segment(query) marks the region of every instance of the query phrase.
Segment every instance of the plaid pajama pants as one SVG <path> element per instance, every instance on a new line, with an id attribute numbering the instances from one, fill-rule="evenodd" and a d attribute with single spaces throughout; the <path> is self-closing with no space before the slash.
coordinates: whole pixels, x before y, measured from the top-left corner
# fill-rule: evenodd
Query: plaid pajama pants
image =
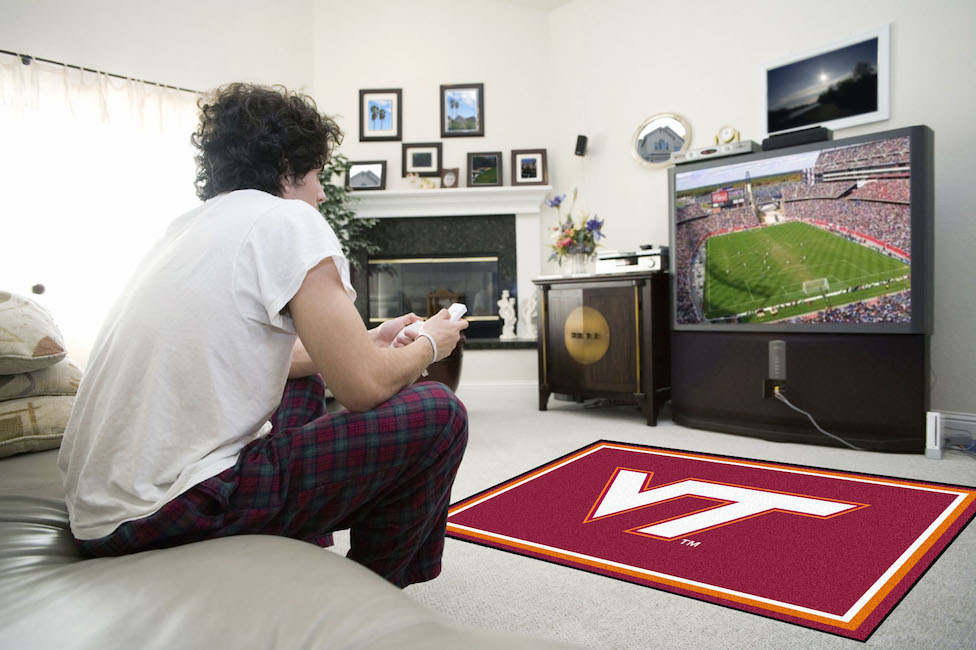
<path id="1" fill-rule="evenodd" d="M 111 535 L 93 540 L 75 540 L 84 556 L 113 556 L 239 534 L 270 534 L 296 538 L 324 546 L 332 545 L 332 531 L 350 529 L 350 557 L 400 587 L 434 578 L 439 574 L 451 488 L 467 441 L 467 415 L 464 406 L 448 388 L 434 381 L 411 385 L 370 412 L 326 414 L 323 380 L 317 375 L 288 381 L 279 407 L 272 419 L 272 432 L 244 447 L 235 466 L 193 487 L 150 516 L 122 524 Z"/>

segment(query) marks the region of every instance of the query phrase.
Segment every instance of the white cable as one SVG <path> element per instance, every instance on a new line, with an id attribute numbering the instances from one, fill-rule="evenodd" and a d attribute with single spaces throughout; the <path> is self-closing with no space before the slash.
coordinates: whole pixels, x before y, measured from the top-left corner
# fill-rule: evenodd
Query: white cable
<path id="1" fill-rule="evenodd" d="M 820 427 L 809 413 L 795 406 L 776 388 L 774 391 L 774 397 L 787 405 L 794 410 L 802 414 L 806 415 L 817 430 L 827 436 L 834 439 L 855 450 L 862 451 L 867 451 L 867 450 L 857 447 L 833 434 L 826 431 Z"/>

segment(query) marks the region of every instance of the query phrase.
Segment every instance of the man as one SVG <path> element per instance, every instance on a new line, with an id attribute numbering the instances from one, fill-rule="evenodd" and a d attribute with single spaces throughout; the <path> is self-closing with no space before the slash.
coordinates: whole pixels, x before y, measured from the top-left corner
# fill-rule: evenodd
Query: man
<path id="1" fill-rule="evenodd" d="M 192 140 L 198 151 L 197 195 L 206 202 L 173 222 L 124 290 L 96 339 L 59 455 L 73 535 L 81 552 L 90 556 L 117 555 L 236 534 L 278 534 L 328 546 L 334 530 L 350 529 L 350 557 L 399 586 L 430 579 L 439 574 L 450 491 L 467 439 L 466 410 L 449 389 L 433 381 L 410 385 L 431 362 L 450 355 L 467 323 L 450 321 L 446 309 L 427 321 L 420 335 L 398 332 L 420 318 L 411 313 L 367 331 L 355 308 L 348 267 L 337 238 L 314 206 L 325 199 L 318 175 L 341 136 L 335 123 L 318 113 L 312 99 L 277 88 L 232 83 L 201 104 L 200 125 Z M 325 383 L 348 412 L 325 414 Z"/>

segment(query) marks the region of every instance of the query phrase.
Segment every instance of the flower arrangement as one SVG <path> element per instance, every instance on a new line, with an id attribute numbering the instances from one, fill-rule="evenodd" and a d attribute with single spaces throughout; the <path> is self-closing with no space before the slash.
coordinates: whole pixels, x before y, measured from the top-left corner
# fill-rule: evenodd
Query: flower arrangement
<path id="1" fill-rule="evenodd" d="M 568 209 L 564 217 L 562 210 L 567 194 L 556 195 L 546 199 L 547 206 L 556 209 L 559 220 L 558 225 L 553 227 L 550 233 L 552 241 L 551 247 L 552 252 L 548 261 L 555 261 L 561 266 L 563 261 L 574 255 L 579 255 L 587 260 L 594 256 L 599 240 L 605 236 L 602 231 L 604 220 L 599 220 L 595 214 L 591 216 L 583 210 L 579 210 L 575 217 L 573 211 L 577 197 L 577 189 L 574 188 Z"/>

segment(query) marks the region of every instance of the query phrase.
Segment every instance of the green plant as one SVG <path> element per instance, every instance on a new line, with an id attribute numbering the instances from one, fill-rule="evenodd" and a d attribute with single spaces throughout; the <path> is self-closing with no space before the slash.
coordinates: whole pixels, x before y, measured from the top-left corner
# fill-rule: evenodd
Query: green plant
<path id="1" fill-rule="evenodd" d="M 334 154 L 327 162 L 320 176 L 326 199 L 319 207 L 320 212 L 337 236 L 344 253 L 353 269 L 362 270 L 363 261 L 371 254 L 378 252 L 379 248 L 369 237 L 369 232 L 377 223 L 378 219 L 358 218 L 351 206 L 358 199 L 345 184 L 345 177 L 352 164 L 344 154 Z M 338 176 L 337 182 L 333 182 L 334 176 Z"/>

